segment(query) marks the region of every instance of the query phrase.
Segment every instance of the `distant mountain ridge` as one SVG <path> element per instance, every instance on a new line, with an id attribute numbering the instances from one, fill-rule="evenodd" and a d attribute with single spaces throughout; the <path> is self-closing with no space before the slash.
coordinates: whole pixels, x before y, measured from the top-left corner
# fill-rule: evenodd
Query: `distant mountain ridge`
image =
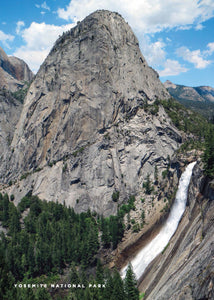
<path id="1" fill-rule="evenodd" d="M 171 82 L 171 81 L 167 80 L 164 84 L 164 85 L 172 97 L 181 102 L 184 106 L 200 113 L 209 119 L 213 118 L 214 114 L 214 88 L 207 86 L 190 87 L 182 85 L 178 85 Z"/>
<path id="2" fill-rule="evenodd" d="M 195 89 L 201 96 L 202 97 L 206 100 L 212 102 L 214 102 L 214 88 L 207 86 L 198 86 L 200 87 L 195 87 Z"/>
<path id="3" fill-rule="evenodd" d="M 169 92 L 175 99 L 180 100 L 202 101 L 207 101 L 214 102 L 214 88 L 207 86 L 190 87 L 182 85 L 178 85 L 171 82 L 172 81 L 167 80 L 164 84 L 164 85 L 168 90 Z"/>

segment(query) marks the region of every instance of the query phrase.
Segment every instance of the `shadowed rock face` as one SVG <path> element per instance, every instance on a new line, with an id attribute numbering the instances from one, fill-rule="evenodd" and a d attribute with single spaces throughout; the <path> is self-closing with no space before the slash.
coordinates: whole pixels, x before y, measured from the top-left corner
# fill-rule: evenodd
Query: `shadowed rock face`
<path id="1" fill-rule="evenodd" d="M 2 161 L 4 156 L 6 157 L 8 154 L 9 150 L 9 146 L 12 141 L 13 136 L 15 128 L 20 116 L 22 108 L 22 104 L 12 96 L 10 92 L 6 90 L 0 90 L 0 143 L 1 161 Z"/>
<path id="2" fill-rule="evenodd" d="M 9 147 L 12 141 L 15 128 L 20 116 L 22 108 L 22 103 L 13 97 L 13 93 L 23 87 L 25 83 L 29 81 L 33 78 L 33 74 L 28 67 L 25 62 L 15 57 L 8 57 L 0 46 L 0 142 L 1 162 L 3 158 L 8 156 Z"/>
<path id="3" fill-rule="evenodd" d="M 63 201 L 75 207 L 76 211 L 83 211 L 89 208 L 105 214 L 116 213 L 117 203 L 112 202 L 111 196 L 114 190 L 120 190 L 120 203 L 131 193 L 135 193 L 142 188 L 142 182 L 149 172 L 153 176 L 155 163 L 160 169 L 167 165 L 167 155 L 171 156 L 181 140 L 180 135 L 175 128 L 171 126 L 170 121 L 161 106 L 157 116 L 145 112 L 142 107 L 147 103 L 153 103 L 155 99 L 169 99 L 169 94 L 159 80 L 156 72 L 148 66 L 139 49 L 138 42 L 131 29 L 120 15 L 106 11 L 97 11 L 89 16 L 75 27 L 58 39 L 39 71 L 29 89 L 20 120 L 13 138 L 12 147 L 14 151 L 11 157 L 7 174 L 8 178 L 16 178 L 25 173 L 43 169 L 39 172 L 29 175 L 27 179 L 21 182 L 22 193 L 17 192 L 17 199 L 31 189 L 33 193 L 39 195 L 42 199 Z"/>
<path id="4" fill-rule="evenodd" d="M 24 85 L 24 82 L 28 82 L 32 80 L 33 76 L 33 74 L 26 63 L 22 60 L 16 57 L 8 57 L 4 51 L 0 46 L 0 89 L 4 88 L 11 91 L 15 91 Z"/>

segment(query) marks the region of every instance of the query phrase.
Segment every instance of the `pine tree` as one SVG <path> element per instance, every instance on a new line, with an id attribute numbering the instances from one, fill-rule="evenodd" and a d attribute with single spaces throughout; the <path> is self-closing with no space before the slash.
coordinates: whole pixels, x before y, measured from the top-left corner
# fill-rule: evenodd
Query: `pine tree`
<path id="1" fill-rule="evenodd" d="M 124 281 L 125 292 L 128 300 L 138 300 L 139 298 L 139 292 L 137 288 L 137 281 L 134 272 L 133 272 L 131 264 L 129 264 L 127 269 L 126 274 Z"/>
<path id="2" fill-rule="evenodd" d="M 152 187 L 151 183 L 150 176 L 148 173 L 146 179 L 146 180 L 143 184 L 144 189 L 145 187 L 145 193 L 149 195 L 151 194 L 154 188 L 155 187 Z"/>
<path id="3" fill-rule="evenodd" d="M 205 141 L 205 149 L 203 157 L 204 164 L 205 170 L 205 174 L 212 178 L 214 177 L 214 132 L 213 127 L 210 127 L 207 134 Z"/>
<path id="4" fill-rule="evenodd" d="M 9 208 L 9 214 L 10 218 L 9 219 L 9 233 L 10 235 L 15 234 L 21 230 L 20 221 L 20 216 L 14 204 L 12 203 L 10 203 Z"/>
<path id="5" fill-rule="evenodd" d="M 104 271 L 100 260 L 98 259 L 97 263 L 96 272 L 96 281 L 98 284 L 102 284 L 104 281 Z"/>
<path id="6" fill-rule="evenodd" d="M 70 280 L 71 284 L 78 284 L 80 281 L 79 277 L 74 264 L 72 262 L 71 267 L 70 276 Z"/>
<path id="7" fill-rule="evenodd" d="M 109 230 L 109 223 L 108 219 L 104 219 L 102 216 L 101 222 L 101 226 L 102 234 L 101 239 L 103 243 L 103 246 L 106 248 L 110 247 L 110 242 L 111 240 Z"/>
<path id="8" fill-rule="evenodd" d="M 113 277 L 113 287 L 111 299 L 114 300 L 114 299 L 121 300 L 127 299 L 126 298 L 126 294 L 125 294 L 123 281 L 120 276 L 119 272 L 116 270 L 114 270 Z"/>
<path id="9" fill-rule="evenodd" d="M 107 268 L 105 271 L 106 286 L 103 292 L 103 300 L 111 300 L 111 297 L 114 286 L 113 279 L 111 275 L 109 270 Z"/>
<path id="10" fill-rule="evenodd" d="M 2 218 L 2 222 L 3 226 L 8 226 L 9 216 L 9 198 L 7 194 L 6 193 L 3 197 L 3 209 Z"/>

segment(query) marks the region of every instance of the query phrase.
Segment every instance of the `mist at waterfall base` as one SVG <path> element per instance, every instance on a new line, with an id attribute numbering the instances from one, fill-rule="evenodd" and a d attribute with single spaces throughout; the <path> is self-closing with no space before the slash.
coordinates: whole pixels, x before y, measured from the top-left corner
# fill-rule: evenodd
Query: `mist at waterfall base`
<path id="1" fill-rule="evenodd" d="M 175 200 L 170 212 L 169 216 L 166 222 L 161 230 L 157 236 L 135 256 L 131 262 L 132 267 L 137 279 L 141 277 L 149 263 L 161 252 L 162 252 L 175 232 L 178 226 L 180 220 L 184 212 L 186 205 L 188 190 L 193 168 L 197 162 L 193 162 L 188 165 L 183 173 L 180 178 Z M 121 274 L 123 278 L 125 277 L 127 266 L 122 269 Z"/>

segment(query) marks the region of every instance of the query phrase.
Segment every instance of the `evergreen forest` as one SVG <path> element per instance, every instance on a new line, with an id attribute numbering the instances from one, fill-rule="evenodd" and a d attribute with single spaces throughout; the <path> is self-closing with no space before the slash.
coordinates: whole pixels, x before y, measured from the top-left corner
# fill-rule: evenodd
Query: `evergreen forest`
<path id="1" fill-rule="evenodd" d="M 89 211 L 80 214 L 76 214 L 73 209 L 64 205 L 57 203 L 42 201 L 36 196 L 28 195 L 23 198 L 16 208 L 13 202 L 14 197 L 9 198 L 7 194 L 0 194 L 0 220 L 2 225 L 6 230 L 6 234 L 2 232 L 0 239 L 0 293 L 4 299 L 55 299 L 60 292 L 59 299 L 139 299 L 139 293 L 136 287 L 137 283 L 130 265 L 127 271 L 127 276 L 123 281 L 117 271 L 104 270 L 97 256 L 100 247 L 114 249 L 123 236 L 124 226 L 122 221 L 123 211 L 120 211 L 120 215 L 105 218 Z M 69 269 L 68 283 L 80 284 L 82 288 L 62 289 L 54 292 L 47 288 L 43 288 L 27 289 L 14 287 L 14 284 L 18 284 L 46 283 L 48 287 L 50 284 L 59 282 L 59 280 Z M 130 199 L 129 204 L 133 206 L 133 202 Z M 128 206 L 122 209 L 129 210 Z M 99 283 L 102 287 L 98 288 Z"/>

